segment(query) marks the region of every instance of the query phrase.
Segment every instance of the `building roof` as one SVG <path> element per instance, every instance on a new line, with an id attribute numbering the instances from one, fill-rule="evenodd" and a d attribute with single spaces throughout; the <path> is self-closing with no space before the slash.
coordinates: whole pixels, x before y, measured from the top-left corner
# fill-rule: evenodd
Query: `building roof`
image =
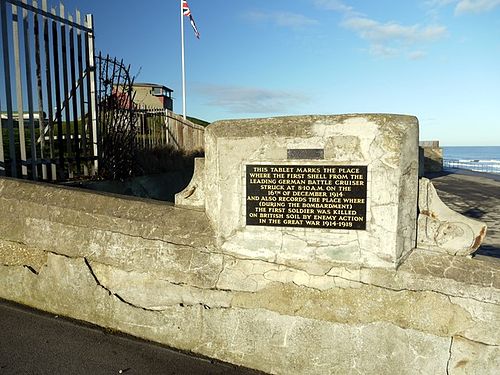
<path id="1" fill-rule="evenodd" d="M 170 92 L 173 92 L 173 90 L 163 85 L 151 83 L 147 83 L 135 82 L 133 84 L 134 87 L 140 87 L 163 88 Z"/>

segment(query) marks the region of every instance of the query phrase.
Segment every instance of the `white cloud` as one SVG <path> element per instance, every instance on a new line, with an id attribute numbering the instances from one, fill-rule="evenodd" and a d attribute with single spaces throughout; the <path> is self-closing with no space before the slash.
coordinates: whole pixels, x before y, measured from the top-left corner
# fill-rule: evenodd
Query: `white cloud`
<path id="1" fill-rule="evenodd" d="M 425 52 L 419 50 L 417 51 L 413 51 L 408 54 L 408 58 L 411 60 L 419 60 L 423 58 L 427 55 Z"/>
<path id="2" fill-rule="evenodd" d="M 358 33 L 359 36 L 365 39 L 372 41 L 397 40 L 402 42 L 431 41 L 438 39 L 446 35 L 446 27 L 437 25 L 422 27 L 419 25 L 406 26 L 393 22 L 381 23 L 368 18 L 354 17 L 356 18 L 349 18 L 343 22 L 343 26 Z"/>
<path id="3" fill-rule="evenodd" d="M 427 0 L 429 1 L 425 1 L 425 4 L 430 7 L 442 7 L 448 5 L 448 4 L 457 2 L 459 0 Z"/>
<path id="4" fill-rule="evenodd" d="M 287 113 L 292 109 L 309 100 L 302 94 L 281 90 L 274 90 L 262 88 L 257 88 L 237 86 L 211 85 L 203 85 L 198 87 L 198 91 L 208 99 L 208 104 L 214 106 L 220 107 L 231 113 L 248 113 L 271 114 Z"/>
<path id="5" fill-rule="evenodd" d="M 355 32 L 361 38 L 370 42 L 369 50 L 372 55 L 380 57 L 395 57 L 405 52 L 408 58 L 413 60 L 424 57 L 424 52 L 408 52 L 409 47 L 417 44 L 428 43 L 444 37 L 447 33 L 446 27 L 439 25 L 422 26 L 417 24 L 415 25 L 405 25 L 395 22 L 390 22 L 382 23 L 366 17 L 351 17 L 346 19 L 342 22 L 342 26 Z"/>
<path id="6" fill-rule="evenodd" d="M 440 8 L 454 3 L 455 8 L 454 10 L 457 15 L 468 13 L 481 13 L 490 11 L 494 9 L 500 5 L 500 0 L 428 0 L 424 3 L 431 8 Z"/>
<path id="7" fill-rule="evenodd" d="M 252 21 L 257 22 L 272 23 L 276 25 L 281 27 L 296 28 L 300 28 L 314 25 L 319 24 L 317 20 L 307 17 L 303 15 L 289 12 L 275 12 L 267 13 L 255 11 L 253 12 L 249 12 L 246 14 L 246 18 Z"/>
<path id="8" fill-rule="evenodd" d="M 353 12 L 354 9 L 350 6 L 346 5 L 346 4 L 339 0 L 315 0 L 314 2 L 317 7 L 328 10 L 336 11 L 344 13 L 348 13 Z"/>
<path id="9" fill-rule="evenodd" d="M 441 25 L 434 25 L 422 26 L 418 24 L 412 25 L 404 25 L 397 22 L 387 22 L 383 23 L 370 18 L 358 12 L 351 6 L 340 0 L 314 0 L 314 4 L 322 9 L 334 11 L 342 13 L 344 18 L 341 24 L 345 28 L 351 30 L 357 34 L 360 38 L 367 40 L 370 44 L 368 49 L 371 54 L 380 57 L 393 57 L 405 52 L 410 59 L 423 58 L 423 53 L 408 52 L 408 46 L 419 43 L 426 43 L 434 41 L 444 37 L 447 33 L 446 27 Z M 456 0 L 427 0 L 426 5 L 434 7 L 441 5 L 445 5 Z"/>
<path id="10" fill-rule="evenodd" d="M 394 57 L 398 55 L 399 55 L 399 50 L 382 44 L 380 44 L 374 43 L 376 44 L 371 44 L 369 50 L 370 54 L 371 54 L 378 57 Z"/>
<path id="11" fill-rule="evenodd" d="M 500 5 L 500 0 L 460 0 L 455 8 L 455 14 L 472 13 L 480 13 L 490 11 Z"/>

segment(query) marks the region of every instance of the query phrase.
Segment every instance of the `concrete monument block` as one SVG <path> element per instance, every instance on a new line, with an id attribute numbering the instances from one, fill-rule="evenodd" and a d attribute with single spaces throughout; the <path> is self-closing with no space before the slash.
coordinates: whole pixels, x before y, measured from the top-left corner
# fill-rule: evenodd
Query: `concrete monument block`
<path id="1" fill-rule="evenodd" d="M 481 244 L 486 234 L 487 228 L 484 223 L 466 217 L 452 210 L 443 203 L 439 197 L 431 181 L 425 178 L 421 178 L 419 184 L 419 206 L 418 227 L 417 242 L 419 248 L 443 252 L 453 255 L 468 255 L 474 252 Z"/>
<path id="2" fill-rule="evenodd" d="M 396 267 L 415 246 L 418 175 L 418 120 L 413 116 L 374 114 L 361 115 L 309 116 L 221 121 L 213 123 L 206 131 L 205 188 L 206 212 L 216 233 L 218 244 L 227 253 L 291 265 L 303 269 L 314 263 L 318 272 L 327 272 L 332 263 L 350 263 L 381 267 Z"/>

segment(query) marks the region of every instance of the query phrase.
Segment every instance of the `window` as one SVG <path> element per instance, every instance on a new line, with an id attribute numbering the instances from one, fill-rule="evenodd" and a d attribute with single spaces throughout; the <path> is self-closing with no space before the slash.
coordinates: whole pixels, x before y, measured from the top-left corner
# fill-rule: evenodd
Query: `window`
<path id="1" fill-rule="evenodd" d="M 166 96 L 166 90 L 162 87 L 153 87 L 152 90 L 152 94 L 155 96 Z"/>

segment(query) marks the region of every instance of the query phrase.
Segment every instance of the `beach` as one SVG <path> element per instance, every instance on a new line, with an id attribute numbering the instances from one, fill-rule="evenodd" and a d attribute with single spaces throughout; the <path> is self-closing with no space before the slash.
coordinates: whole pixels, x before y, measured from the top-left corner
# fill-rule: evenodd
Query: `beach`
<path id="1" fill-rule="evenodd" d="M 484 222 L 487 226 L 487 233 L 483 243 L 480 248 L 476 251 L 475 256 L 482 259 L 491 259 L 492 256 L 500 261 L 500 174 L 490 174 L 457 169 L 446 171 L 438 174 L 428 175 L 435 187 L 441 200 L 453 210 L 471 218 Z"/>

